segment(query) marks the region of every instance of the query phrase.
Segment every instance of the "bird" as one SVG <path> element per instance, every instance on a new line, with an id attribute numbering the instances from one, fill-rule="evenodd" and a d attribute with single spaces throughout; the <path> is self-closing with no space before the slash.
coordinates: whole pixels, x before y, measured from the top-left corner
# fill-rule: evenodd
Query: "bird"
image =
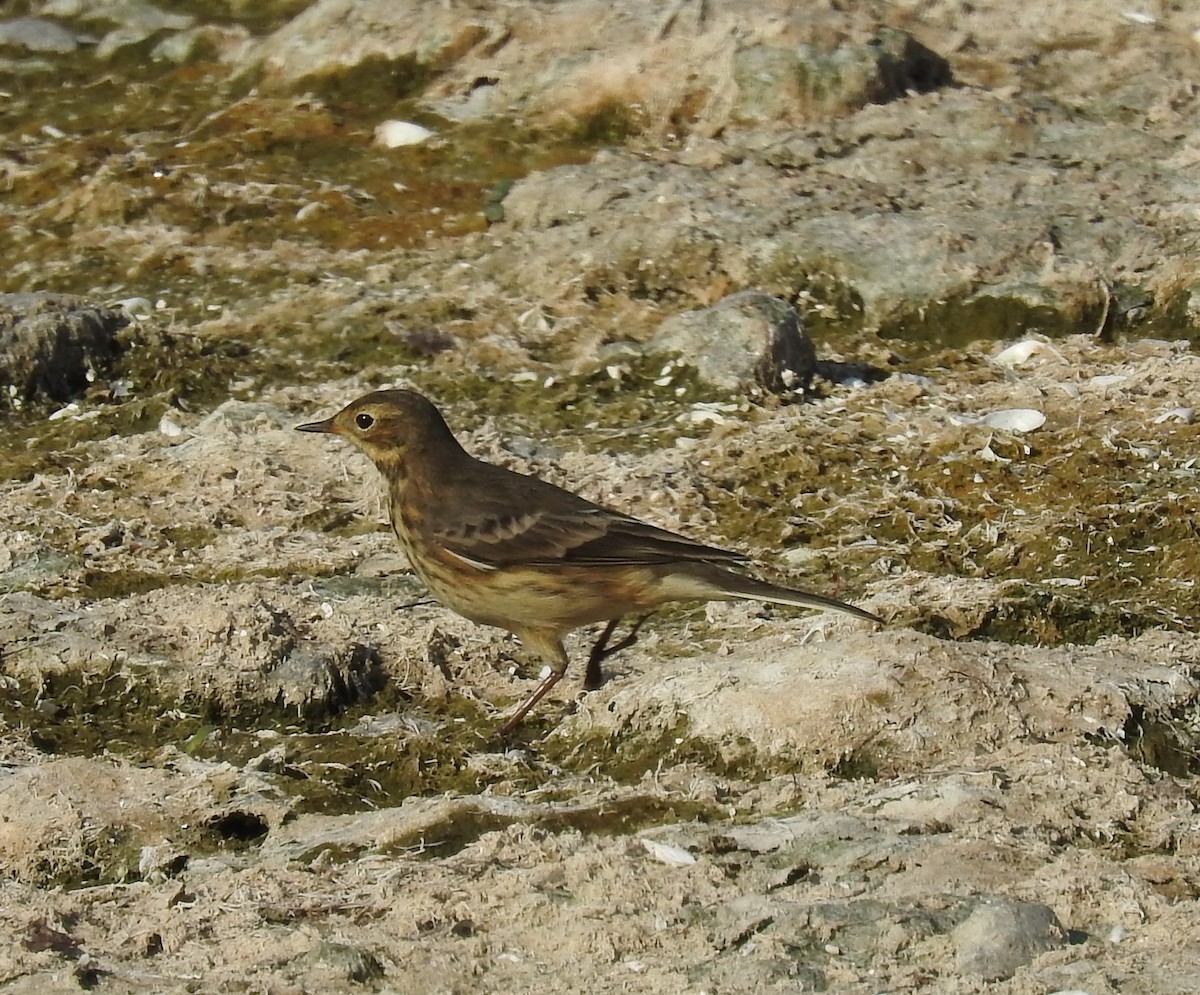
<path id="1" fill-rule="evenodd" d="M 632 643 L 649 613 L 667 602 L 751 600 L 844 613 L 877 625 L 883 620 L 868 611 L 826 596 L 767 583 L 736 570 L 749 560 L 745 555 L 705 544 L 610 509 L 542 479 L 475 458 L 460 445 L 434 402 L 413 389 L 386 389 L 357 398 L 329 418 L 296 426 L 300 432 L 332 434 L 348 441 L 370 458 L 386 480 L 390 524 L 414 571 L 439 603 L 473 622 L 505 629 L 550 667 L 538 686 L 496 734 L 506 738 L 564 675 L 569 664 L 563 638 L 578 627 L 607 622 L 588 659 L 583 688 L 593 690 L 602 684 L 602 660 Z M 622 641 L 608 645 L 622 616 L 634 613 L 642 615 Z"/>

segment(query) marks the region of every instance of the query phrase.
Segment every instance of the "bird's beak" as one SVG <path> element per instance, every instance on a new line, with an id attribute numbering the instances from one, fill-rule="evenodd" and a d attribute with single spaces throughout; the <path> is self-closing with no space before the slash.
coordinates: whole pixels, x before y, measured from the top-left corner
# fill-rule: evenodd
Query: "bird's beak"
<path id="1" fill-rule="evenodd" d="M 296 431 L 316 433 L 337 434 L 338 431 L 334 423 L 333 416 L 324 420 L 300 425 L 296 427 Z"/>

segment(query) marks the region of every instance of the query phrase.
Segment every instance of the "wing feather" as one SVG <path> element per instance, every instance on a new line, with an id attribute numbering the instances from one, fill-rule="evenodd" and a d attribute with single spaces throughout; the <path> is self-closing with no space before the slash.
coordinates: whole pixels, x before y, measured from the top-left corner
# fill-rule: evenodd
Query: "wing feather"
<path id="1" fill-rule="evenodd" d="M 566 564 L 585 566 L 645 565 L 683 560 L 719 563 L 738 563 L 747 559 L 740 554 L 699 543 L 688 538 L 602 507 L 550 483 L 496 466 L 477 462 L 477 466 L 488 468 L 488 487 L 450 488 L 434 512 L 426 512 L 426 522 L 436 539 L 451 553 L 489 569 L 525 563 L 534 566 Z"/>

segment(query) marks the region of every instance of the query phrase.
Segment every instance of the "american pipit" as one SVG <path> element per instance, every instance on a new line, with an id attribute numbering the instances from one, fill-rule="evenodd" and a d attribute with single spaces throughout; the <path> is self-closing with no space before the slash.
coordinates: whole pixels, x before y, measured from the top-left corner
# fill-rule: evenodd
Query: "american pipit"
<path id="1" fill-rule="evenodd" d="M 390 521 L 413 569 L 438 601 L 471 621 L 505 628 L 551 665 L 549 674 L 499 731 L 509 733 L 564 674 L 569 661 L 562 640 L 572 630 L 592 622 L 609 622 L 590 654 L 584 685 L 589 690 L 600 685 L 602 658 L 632 642 L 636 629 L 614 648 L 606 645 L 622 615 L 648 612 L 667 602 L 747 599 L 843 612 L 873 623 L 882 622 L 873 614 L 829 597 L 770 584 L 727 569 L 748 559 L 743 555 L 702 544 L 603 507 L 545 481 L 473 458 L 459 445 L 436 407 L 421 394 L 408 390 L 386 390 L 362 396 L 326 420 L 297 426 L 299 431 L 329 433 L 348 439 L 370 457 L 387 480 Z"/>

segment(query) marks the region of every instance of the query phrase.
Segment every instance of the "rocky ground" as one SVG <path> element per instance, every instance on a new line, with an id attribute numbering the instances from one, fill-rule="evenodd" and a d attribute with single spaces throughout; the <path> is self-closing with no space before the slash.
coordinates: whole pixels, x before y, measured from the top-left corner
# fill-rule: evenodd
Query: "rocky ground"
<path id="1" fill-rule="evenodd" d="M 1186 993 L 1200 980 L 1197 441 L 1200 154 L 1199 21 L 1184 5 L 704 2 L 652 4 L 295 3 L 172 7 L 45 0 L 17 5 L 0 29 L 4 109 L 0 366 L 5 392 L 0 549 L 0 890 L 0 991 L 468 991 Z M 468 449 L 668 527 L 753 554 L 765 574 L 856 602 L 885 618 L 885 627 L 749 604 L 685 606 L 659 614 L 588 695 L 573 671 L 510 743 L 491 734 L 539 676 L 518 643 L 431 604 L 386 528 L 376 472 L 345 444 L 292 429 L 385 384 L 413 384 L 438 399 Z M 793 303 L 820 359 L 809 391 L 807 345 L 771 380 L 754 353 Z M 418 121 L 435 135 L 413 148 L 380 145 L 386 120 Z M 749 289 L 776 299 L 763 311 L 727 299 Z"/>

